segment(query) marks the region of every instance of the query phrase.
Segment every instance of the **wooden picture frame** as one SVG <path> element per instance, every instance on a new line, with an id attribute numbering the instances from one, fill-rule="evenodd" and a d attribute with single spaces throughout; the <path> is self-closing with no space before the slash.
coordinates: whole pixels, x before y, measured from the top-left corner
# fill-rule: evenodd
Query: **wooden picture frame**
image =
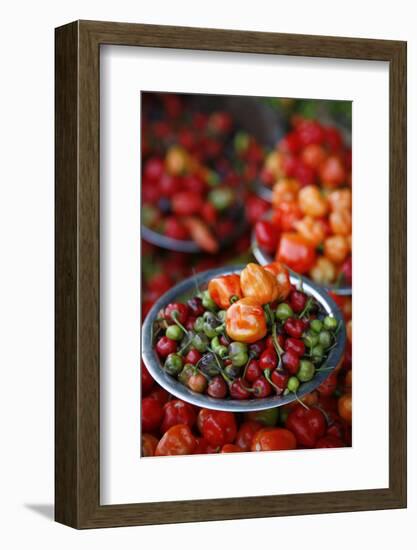
<path id="1" fill-rule="evenodd" d="M 269 33 L 85 21 L 77 21 L 56 29 L 56 363 L 56 405 L 55 409 L 56 487 L 55 521 L 77 528 L 91 528 L 322 513 L 406 507 L 406 143 L 406 42 Z M 315 57 L 385 61 L 389 63 L 390 106 L 389 198 L 390 204 L 389 281 L 390 309 L 389 348 L 389 488 L 351 491 L 171 502 L 112 505 L 100 505 L 99 490 L 100 396 L 99 315 L 99 67 L 100 46 L 104 44 Z"/>

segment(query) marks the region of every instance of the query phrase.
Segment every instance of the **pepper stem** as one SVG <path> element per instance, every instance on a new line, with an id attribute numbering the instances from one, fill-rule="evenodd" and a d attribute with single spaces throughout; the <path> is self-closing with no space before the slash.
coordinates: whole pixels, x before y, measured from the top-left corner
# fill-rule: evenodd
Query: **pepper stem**
<path id="1" fill-rule="evenodd" d="M 296 399 L 299 404 L 303 406 L 306 410 L 310 410 L 310 406 L 309 408 L 298 396 L 296 391 L 293 392 Z"/>
<path id="2" fill-rule="evenodd" d="M 264 375 L 268 382 L 276 389 L 277 393 L 281 394 L 283 392 L 282 388 L 279 388 L 272 380 L 270 376 L 270 369 L 265 369 L 263 372 Z"/>
<path id="3" fill-rule="evenodd" d="M 284 351 L 279 344 L 277 337 L 276 326 L 275 322 L 272 327 L 272 338 L 275 350 L 277 352 L 278 358 L 278 364 L 277 369 L 279 370 L 283 370 L 281 369 L 282 365 L 282 361 L 281 356 L 284 352 Z"/>
<path id="4" fill-rule="evenodd" d="M 299 319 L 300 319 L 304 316 L 309 309 L 313 301 L 311 297 L 309 297 L 304 308 L 301 313 L 300 312 Z"/>
<path id="5" fill-rule="evenodd" d="M 188 334 L 188 330 L 181 324 L 177 318 L 178 317 L 178 313 L 177 311 L 173 311 L 171 314 L 171 317 L 176 325 L 186 334 Z"/>

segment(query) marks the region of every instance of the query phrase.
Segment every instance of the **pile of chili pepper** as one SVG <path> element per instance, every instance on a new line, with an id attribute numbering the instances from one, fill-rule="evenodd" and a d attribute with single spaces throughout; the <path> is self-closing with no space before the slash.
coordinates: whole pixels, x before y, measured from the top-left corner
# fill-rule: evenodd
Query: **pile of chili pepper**
<path id="1" fill-rule="evenodd" d="M 144 366 L 142 366 L 142 432 L 141 455 L 145 457 L 157 456 L 290 450 L 298 448 L 330 448 L 351 446 L 351 370 L 346 370 L 346 366 L 341 365 L 332 373 L 331 377 L 315 391 L 296 402 L 280 407 L 257 412 L 237 413 L 210 410 L 196 407 L 179 399 L 174 398 L 156 384 Z"/>
<path id="2" fill-rule="evenodd" d="M 171 303 L 160 313 L 154 324 L 155 349 L 161 361 L 162 368 L 194 392 L 203 393 L 218 399 L 238 399 L 265 398 L 273 393 L 280 394 L 296 393 L 302 383 L 310 381 L 320 369 L 331 348 L 335 345 L 338 323 L 334 317 L 326 315 L 315 298 L 291 284 L 288 271 L 282 264 L 274 263 L 264 267 L 250 262 L 239 274 L 232 274 L 216 277 L 209 282 L 208 288 L 184 303 Z"/>
<path id="3" fill-rule="evenodd" d="M 243 218 L 241 199 L 242 183 L 255 178 L 261 168 L 264 157 L 264 150 L 253 137 L 234 128 L 234 123 L 229 113 L 217 110 L 208 113 L 186 110 L 187 97 L 175 94 L 144 94 L 144 102 L 142 138 L 142 223 L 152 229 L 176 240 L 194 240 L 204 252 L 214 254 L 218 252 L 220 241 L 231 234 L 239 221 Z"/>
<path id="4" fill-rule="evenodd" d="M 352 230 L 351 151 L 344 144 L 339 130 L 330 126 L 324 126 L 315 120 L 296 119 L 293 130 L 280 140 L 275 150 L 267 156 L 262 174 L 263 182 L 272 186 L 272 215 L 270 219 L 258 219 L 255 228 L 256 239 L 262 249 L 298 273 L 307 274 L 319 284 L 352 284 L 351 234 Z"/>

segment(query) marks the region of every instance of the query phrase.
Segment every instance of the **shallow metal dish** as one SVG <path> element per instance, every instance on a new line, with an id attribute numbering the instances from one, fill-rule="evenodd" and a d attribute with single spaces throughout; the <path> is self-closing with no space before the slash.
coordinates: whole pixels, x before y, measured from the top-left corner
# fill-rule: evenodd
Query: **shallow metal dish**
<path id="1" fill-rule="evenodd" d="M 182 301 L 195 294 L 196 286 L 203 289 L 213 277 L 234 273 L 239 273 L 246 266 L 231 266 L 206 271 L 185 280 L 168 291 L 157 301 L 149 312 L 143 324 L 142 331 L 142 358 L 147 368 L 155 380 L 170 393 L 179 398 L 200 407 L 218 410 L 237 412 L 258 411 L 287 404 L 297 399 L 293 393 L 286 396 L 272 396 L 262 399 L 240 400 L 211 398 L 210 396 L 194 392 L 182 384 L 163 370 L 159 358 L 154 350 L 152 341 L 153 323 L 159 311 L 173 301 Z M 319 372 L 311 381 L 301 384 L 297 393 L 298 397 L 302 397 L 317 388 L 340 362 L 342 358 L 345 346 L 346 336 L 345 326 L 342 315 L 335 303 L 325 291 L 310 281 L 303 279 L 303 286 L 306 293 L 313 296 L 322 306 L 326 313 L 335 317 L 341 324 L 341 328 L 338 333 L 336 345 L 330 352 L 322 367 L 331 367 L 331 370 Z M 299 283 L 299 276 L 291 275 L 291 283 Z"/>
<path id="2" fill-rule="evenodd" d="M 152 244 L 165 249 L 173 251 L 189 253 L 198 253 L 205 252 L 192 240 L 180 240 L 169 237 L 158 232 L 142 224 L 141 231 L 141 238 Z M 220 241 L 220 250 L 234 243 L 243 233 L 247 226 L 243 205 L 241 203 L 236 209 L 234 228 L 233 231 Z"/>

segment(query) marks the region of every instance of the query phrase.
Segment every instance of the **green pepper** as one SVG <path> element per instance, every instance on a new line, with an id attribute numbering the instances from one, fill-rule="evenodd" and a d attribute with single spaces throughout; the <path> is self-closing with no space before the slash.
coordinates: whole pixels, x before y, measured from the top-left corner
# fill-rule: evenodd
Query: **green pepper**
<path id="1" fill-rule="evenodd" d="M 204 321 L 203 328 L 204 333 L 210 338 L 214 338 L 218 333 L 215 329 L 219 326 L 219 322 L 216 316 L 211 312 L 205 312 L 203 316 Z"/>
<path id="2" fill-rule="evenodd" d="M 313 361 L 318 362 L 320 362 L 323 358 L 324 354 L 324 350 L 322 346 L 318 344 L 319 345 L 314 346 L 311 351 L 311 354 Z"/>
<path id="3" fill-rule="evenodd" d="M 310 328 L 316 333 L 320 333 L 321 329 L 322 331 L 323 323 L 318 319 L 313 319 L 310 324 Z"/>
<path id="4" fill-rule="evenodd" d="M 219 187 L 209 192 L 208 197 L 209 202 L 214 206 L 216 210 L 222 211 L 228 208 L 233 203 L 235 196 L 233 190 L 227 187 Z"/>
<path id="5" fill-rule="evenodd" d="M 227 311 L 225 310 L 219 310 L 217 313 L 217 317 L 221 323 L 224 323 L 226 319 Z"/>
<path id="6" fill-rule="evenodd" d="M 281 320 L 285 320 L 293 316 L 294 314 L 292 309 L 289 305 L 285 303 L 282 303 L 277 306 L 276 312 L 275 314 L 277 319 Z"/>
<path id="7" fill-rule="evenodd" d="M 315 372 L 315 368 L 312 362 L 308 360 L 302 359 L 300 362 L 299 369 L 297 373 L 297 378 L 298 378 L 300 382 L 306 382 L 310 381 L 313 377 Z"/>
<path id="8" fill-rule="evenodd" d="M 165 334 L 168 338 L 172 340 L 177 341 L 181 340 L 183 336 L 183 333 L 181 329 L 176 325 L 170 325 L 166 330 Z"/>
<path id="9" fill-rule="evenodd" d="M 247 344 L 240 342 L 232 342 L 229 344 L 228 351 L 229 357 L 232 362 L 232 365 L 236 367 L 242 367 L 247 363 L 248 359 L 248 349 Z"/>
<path id="10" fill-rule="evenodd" d="M 303 340 L 307 348 L 312 348 L 318 344 L 318 335 L 312 331 L 310 331 L 304 336 Z"/>
<path id="11" fill-rule="evenodd" d="M 170 353 L 167 357 L 164 364 L 164 369 L 172 376 L 177 376 L 181 371 L 183 367 L 183 361 L 182 357 L 178 354 L 174 353 Z"/>
<path id="12" fill-rule="evenodd" d="M 290 377 L 287 384 L 287 389 L 290 391 L 288 392 L 293 392 L 295 393 L 298 389 L 300 385 L 300 382 L 296 376 L 291 376 L 293 377 Z"/>
<path id="13" fill-rule="evenodd" d="M 203 330 L 204 325 L 204 321 L 203 317 L 197 317 L 194 324 L 194 330 L 198 332 L 202 332 Z"/>
<path id="14" fill-rule="evenodd" d="M 182 384 L 187 385 L 189 379 L 194 373 L 195 369 L 194 365 L 190 364 L 186 364 L 178 375 L 178 379 Z"/>
<path id="15" fill-rule="evenodd" d="M 202 304 L 205 309 L 213 312 L 217 311 L 218 307 L 217 305 L 212 299 L 210 295 L 208 290 L 205 290 L 202 294 Z"/>
<path id="16" fill-rule="evenodd" d="M 331 346 L 332 342 L 332 338 L 330 332 L 325 330 L 322 330 L 319 335 L 319 344 L 324 347 L 322 348 L 327 348 Z"/>
<path id="17" fill-rule="evenodd" d="M 235 134 L 234 141 L 234 145 L 236 152 L 241 153 L 243 153 L 248 147 L 250 142 L 250 138 L 248 134 L 245 132 L 240 131 Z"/>
<path id="18" fill-rule="evenodd" d="M 325 317 L 323 321 L 325 328 L 329 329 L 330 330 L 334 330 L 336 329 L 338 324 L 337 320 L 333 317 L 328 315 L 328 316 Z"/>
<path id="19" fill-rule="evenodd" d="M 209 344 L 209 340 L 207 336 L 204 334 L 197 333 L 199 334 L 195 334 L 192 340 L 192 346 L 196 349 L 201 353 L 205 352 L 207 349 Z"/>
<path id="20" fill-rule="evenodd" d="M 228 352 L 227 347 L 221 344 L 218 335 L 211 340 L 211 347 L 214 352 L 222 358 L 226 356 Z"/>

